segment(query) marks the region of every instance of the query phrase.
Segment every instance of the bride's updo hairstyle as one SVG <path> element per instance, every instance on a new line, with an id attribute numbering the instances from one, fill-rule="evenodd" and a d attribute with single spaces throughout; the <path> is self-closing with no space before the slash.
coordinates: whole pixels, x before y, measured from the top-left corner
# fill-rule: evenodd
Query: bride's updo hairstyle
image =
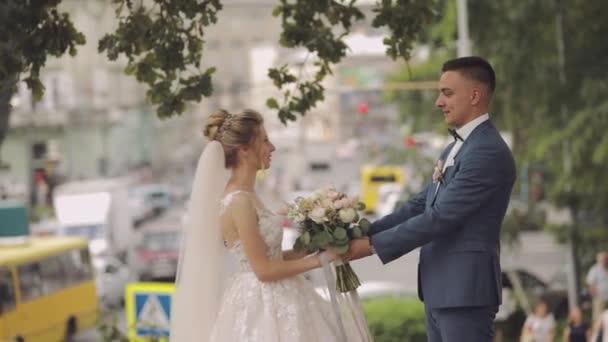
<path id="1" fill-rule="evenodd" d="M 204 130 L 204 134 L 210 141 L 214 140 L 220 142 L 224 149 L 226 168 L 231 168 L 237 165 L 237 153 L 239 148 L 251 144 L 254 140 L 258 133 L 259 128 L 263 123 L 263 117 L 257 112 L 253 110 L 247 109 L 238 114 L 231 114 L 225 110 L 220 110 L 210 115 L 207 120 Z"/>

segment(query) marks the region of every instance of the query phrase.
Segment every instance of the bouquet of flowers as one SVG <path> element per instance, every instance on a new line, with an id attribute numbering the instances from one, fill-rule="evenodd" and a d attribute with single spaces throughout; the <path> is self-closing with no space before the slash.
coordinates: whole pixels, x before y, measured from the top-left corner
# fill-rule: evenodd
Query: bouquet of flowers
<path id="1" fill-rule="evenodd" d="M 330 248 L 338 254 L 346 254 L 349 249 L 349 242 L 354 239 L 364 238 L 369 231 L 370 223 L 367 219 L 359 217 L 359 212 L 365 209 L 364 203 L 359 202 L 358 196 L 350 197 L 343 193 L 337 191 L 331 187 L 327 187 L 314 191 L 309 198 L 297 197 L 293 203 L 288 204 L 288 218 L 297 224 L 301 234 L 294 243 L 294 250 L 305 251 L 310 253 Z M 337 285 L 337 290 L 341 292 L 348 292 L 360 286 L 360 282 L 356 274 L 347 262 L 336 267 Z"/>

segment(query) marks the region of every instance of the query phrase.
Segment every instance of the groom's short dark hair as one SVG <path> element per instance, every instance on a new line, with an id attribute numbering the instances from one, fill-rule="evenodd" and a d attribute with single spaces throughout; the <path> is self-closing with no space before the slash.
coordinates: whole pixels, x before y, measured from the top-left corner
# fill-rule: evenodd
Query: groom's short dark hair
<path id="1" fill-rule="evenodd" d="M 469 57 L 463 57 L 449 60 L 443 64 L 442 72 L 451 71 L 458 71 L 466 78 L 477 81 L 487 86 L 491 93 L 493 93 L 495 88 L 495 74 L 491 65 L 483 58 L 475 56 L 471 56 Z"/>

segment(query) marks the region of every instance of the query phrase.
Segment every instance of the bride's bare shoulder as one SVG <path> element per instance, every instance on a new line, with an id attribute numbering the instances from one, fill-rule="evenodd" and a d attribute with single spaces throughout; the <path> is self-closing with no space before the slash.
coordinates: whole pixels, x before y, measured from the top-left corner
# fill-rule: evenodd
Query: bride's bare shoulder
<path id="1" fill-rule="evenodd" d="M 224 200 L 227 212 L 234 213 L 247 212 L 255 209 L 255 200 L 251 193 L 244 191 L 234 191 L 227 194 Z"/>

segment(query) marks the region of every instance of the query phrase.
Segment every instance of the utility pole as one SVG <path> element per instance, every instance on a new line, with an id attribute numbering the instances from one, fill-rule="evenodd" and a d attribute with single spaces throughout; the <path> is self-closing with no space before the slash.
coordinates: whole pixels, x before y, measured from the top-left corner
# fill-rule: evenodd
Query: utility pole
<path id="1" fill-rule="evenodd" d="M 468 22 L 468 17 L 467 0 L 457 0 L 457 12 L 458 32 L 457 53 L 458 57 L 470 56 L 472 52 L 471 51 L 471 42 L 469 37 Z"/>
<path id="2" fill-rule="evenodd" d="M 568 290 L 568 296 L 569 308 L 578 305 L 579 297 L 579 280 L 578 282 L 579 267 L 577 257 L 577 242 L 578 236 L 577 231 L 578 227 L 577 220 L 577 213 L 571 205 L 568 206 L 572 217 L 572 225 L 569 231 L 569 241 L 568 260 L 569 272 L 567 272 Z M 556 8 L 556 16 L 555 20 L 559 69 L 559 81 L 561 86 L 565 87 L 567 82 L 565 68 L 565 45 L 563 29 L 563 3 L 559 0 L 554 1 Z M 569 150 L 569 141 L 565 138 L 562 142 L 562 157 L 567 181 L 566 190 L 568 192 L 572 191 L 570 181 L 572 165 Z M 564 125 L 568 119 L 568 110 L 567 103 L 563 102 L 560 107 L 560 112 Z"/>

